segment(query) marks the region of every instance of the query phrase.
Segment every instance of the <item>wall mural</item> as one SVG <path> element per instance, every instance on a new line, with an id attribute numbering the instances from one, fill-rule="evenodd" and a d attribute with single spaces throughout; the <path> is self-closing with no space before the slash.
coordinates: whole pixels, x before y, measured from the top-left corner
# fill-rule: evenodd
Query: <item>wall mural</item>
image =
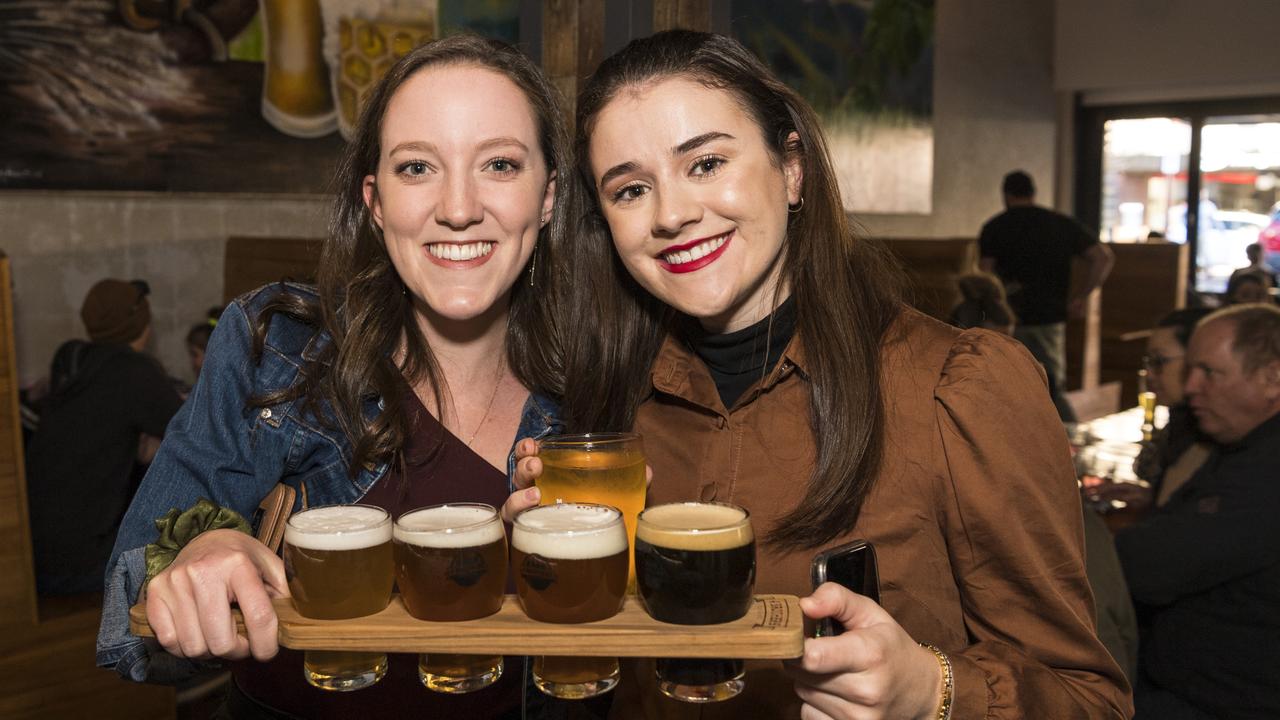
<path id="1" fill-rule="evenodd" d="M 822 117 L 846 209 L 855 212 L 922 214 L 931 212 L 933 150 L 932 103 L 934 0 L 807 0 L 803 2 L 777 2 L 773 0 L 732 0 L 732 34 L 762 58 L 780 77 L 809 100 Z"/>
<path id="2" fill-rule="evenodd" d="M 464 28 L 514 43 L 519 40 L 519 0 L 0 0 L 0 189 L 25 189 L 323 193 L 363 96 L 393 62 L 421 41 Z"/>

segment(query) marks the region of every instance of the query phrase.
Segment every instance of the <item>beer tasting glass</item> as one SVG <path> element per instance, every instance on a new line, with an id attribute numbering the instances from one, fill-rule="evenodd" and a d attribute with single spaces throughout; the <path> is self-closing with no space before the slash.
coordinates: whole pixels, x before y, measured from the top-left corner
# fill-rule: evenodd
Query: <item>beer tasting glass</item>
<path id="1" fill-rule="evenodd" d="M 389 602 L 394 581 L 391 517 L 381 508 L 361 505 L 336 505 L 313 508 L 294 514 L 287 522 L 284 538 L 284 562 L 289 587 L 297 610 L 304 617 L 320 619 L 351 619 L 374 614 L 386 608 Z M 378 682 L 387 671 L 386 653 L 331 651 L 306 651 L 304 659 L 304 674 L 310 684 L 323 690 L 346 691 L 358 690 Z"/>
<path id="2" fill-rule="evenodd" d="M 411 616 L 428 621 L 460 621 L 482 618 L 497 612 L 502 607 L 507 577 L 507 548 L 504 528 L 498 511 L 490 505 L 475 503 L 457 503 L 422 508 L 402 515 L 394 525 L 395 574 L 402 599 Z M 487 687 L 500 678 L 503 672 L 502 655 L 475 655 L 431 653 L 419 656 L 419 677 L 425 686 L 434 691 L 453 694 L 465 693 Z"/>
<path id="3" fill-rule="evenodd" d="M 627 587 L 628 550 L 627 537 L 620 511 L 610 506 L 582 503 L 560 503 L 530 508 L 516 516 L 511 533 L 512 565 L 516 574 L 517 594 L 527 616 L 533 620 L 554 623 L 582 623 L 606 619 L 620 612 Z M 534 683 L 547 695 L 567 699 L 582 699 L 606 693 L 618 684 L 619 668 L 616 658 L 582 657 L 535 657 L 533 669 Z"/>
<path id="4" fill-rule="evenodd" d="M 543 472 L 535 482 L 541 493 L 541 503 L 545 505 L 560 502 L 599 503 L 617 508 L 622 512 L 630 547 L 634 545 L 637 516 L 644 507 L 646 492 L 645 461 L 641 437 L 634 433 L 590 433 L 586 434 L 550 436 L 540 441 L 538 456 L 543 464 Z M 629 561 L 629 590 L 634 588 L 634 559 Z"/>
<path id="5" fill-rule="evenodd" d="M 726 503 L 670 503 L 648 508 L 639 515 L 635 553 L 638 590 L 642 602 L 650 616 L 659 621 L 683 625 L 703 625 L 730 622 L 743 617 L 752 606 L 756 565 L 754 535 L 747 510 Z M 687 702 L 702 703 L 726 700 L 740 693 L 745 686 L 743 661 L 731 659 L 658 658 L 656 663 L 659 691 L 670 697 Z"/>

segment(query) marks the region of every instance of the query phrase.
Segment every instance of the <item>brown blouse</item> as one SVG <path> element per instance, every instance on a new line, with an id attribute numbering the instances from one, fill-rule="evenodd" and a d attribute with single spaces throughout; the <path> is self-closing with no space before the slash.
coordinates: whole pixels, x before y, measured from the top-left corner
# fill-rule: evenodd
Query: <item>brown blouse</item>
<path id="1" fill-rule="evenodd" d="M 935 644 L 951 655 L 956 680 L 952 718 L 1127 718 L 1133 713 L 1127 681 L 1095 634 L 1093 597 L 1085 575 L 1080 504 L 1066 438 L 1049 398 L 1044 373 L 1019 343 L 985 330 L 960 331 L 906 309 L 891 330 L 882 351 L 886 449 L 882 469 L 856 523 L 829 547 L 860 537 L 875 544 L 884 607 L 915 640 Z M 653 473 L 649 504 L 696 499 L 734 502 L 750 510 L 758 538 L 765 536 L 794 505 L 814 467 L 816 429 L 812 426 L 803 345 L 797 336 L 769 376 L 726 410 L 703 363 L 670 337 L 652 369 L 653 397 L 640 408 L 637 423 Z M 737 699 L 703 707 L 663 699 L 652 686 L 652 664 L 632 663 L 616 693 L 613 717 L 796 718 L 800 702 L 778 663 L 748 663 L 747 689 Z M 759 545 L 757 592 L 808 595 L 811 552 L 784 552 Z"/>

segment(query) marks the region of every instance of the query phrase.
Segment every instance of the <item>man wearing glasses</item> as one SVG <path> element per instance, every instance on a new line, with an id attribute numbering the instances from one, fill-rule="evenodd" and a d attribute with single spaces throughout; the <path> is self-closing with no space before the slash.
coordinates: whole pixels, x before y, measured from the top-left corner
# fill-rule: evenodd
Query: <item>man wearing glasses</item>
<path id="1" fill-rule="evenodd" d="M 1227 718 L 1280 718 L 1280 683 L 1276 683 L 1276 649 L 1280 644 L 1280 438 L 1280 308 L 1268 305 L 1243 305 L 1212 313 L 1198 324 L 1187 348 L 1184 393 L 1202 433 L 1212 440 L 1211 454 L 1190 480 L 1142 522 L 1117 534 L 1116 544 L 1133 598 L 1150 612 L 1149 630 L 1141 639 L 1140 674 L 1135 686 L 1136 719 Z"/>

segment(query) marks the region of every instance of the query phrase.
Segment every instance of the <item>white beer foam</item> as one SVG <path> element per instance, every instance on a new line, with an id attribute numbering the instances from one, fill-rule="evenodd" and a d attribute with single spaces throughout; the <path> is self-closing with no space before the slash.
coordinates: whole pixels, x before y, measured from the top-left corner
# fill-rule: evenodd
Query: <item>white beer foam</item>
<path id="1" fill-rule="evenodd" d="M 314 550 L 355 550 L 390 542 L 392 538 L 392 525 L 386 511 L 366 506 L 327 506 L 304 511 L 292 516 L 286 526 L 284 541 L 292 546 Z"/>
<path id="2" fill-rule="evenodd" d="M 748 517 L 742 509 L 728 505 L 695 503 L 672 503 L 646 509 L 642 514 L 644 520 L 637 526 L 637 539 L 650 544 L 679 550 L 710 551 L 736 548 L 747 544 L 753 540 L 752 524 L 743 521 Z"/>
<path id="3" fill-rule="evenodd" d="M 444 505 L 413 511 L 402 516 L 397 520 L 393 535 L 397 541 L 422 547 L 445 548 L 477 547 L 502 540 L 505 535 L 502 522 L 497 520 L 496 511 L 490 508 L 462 505 Z"/>
<path id="4" fill-rule="evenodd" d="M 571 503 L 558 503 L 529 509 L 518 516 L 512 530 L 512 546 L 527 554 L 535 554 L 554 559 L 588 559 L 612 556 L 627 551 L 627 536 L 620 512 L 612 507 Z"/>

